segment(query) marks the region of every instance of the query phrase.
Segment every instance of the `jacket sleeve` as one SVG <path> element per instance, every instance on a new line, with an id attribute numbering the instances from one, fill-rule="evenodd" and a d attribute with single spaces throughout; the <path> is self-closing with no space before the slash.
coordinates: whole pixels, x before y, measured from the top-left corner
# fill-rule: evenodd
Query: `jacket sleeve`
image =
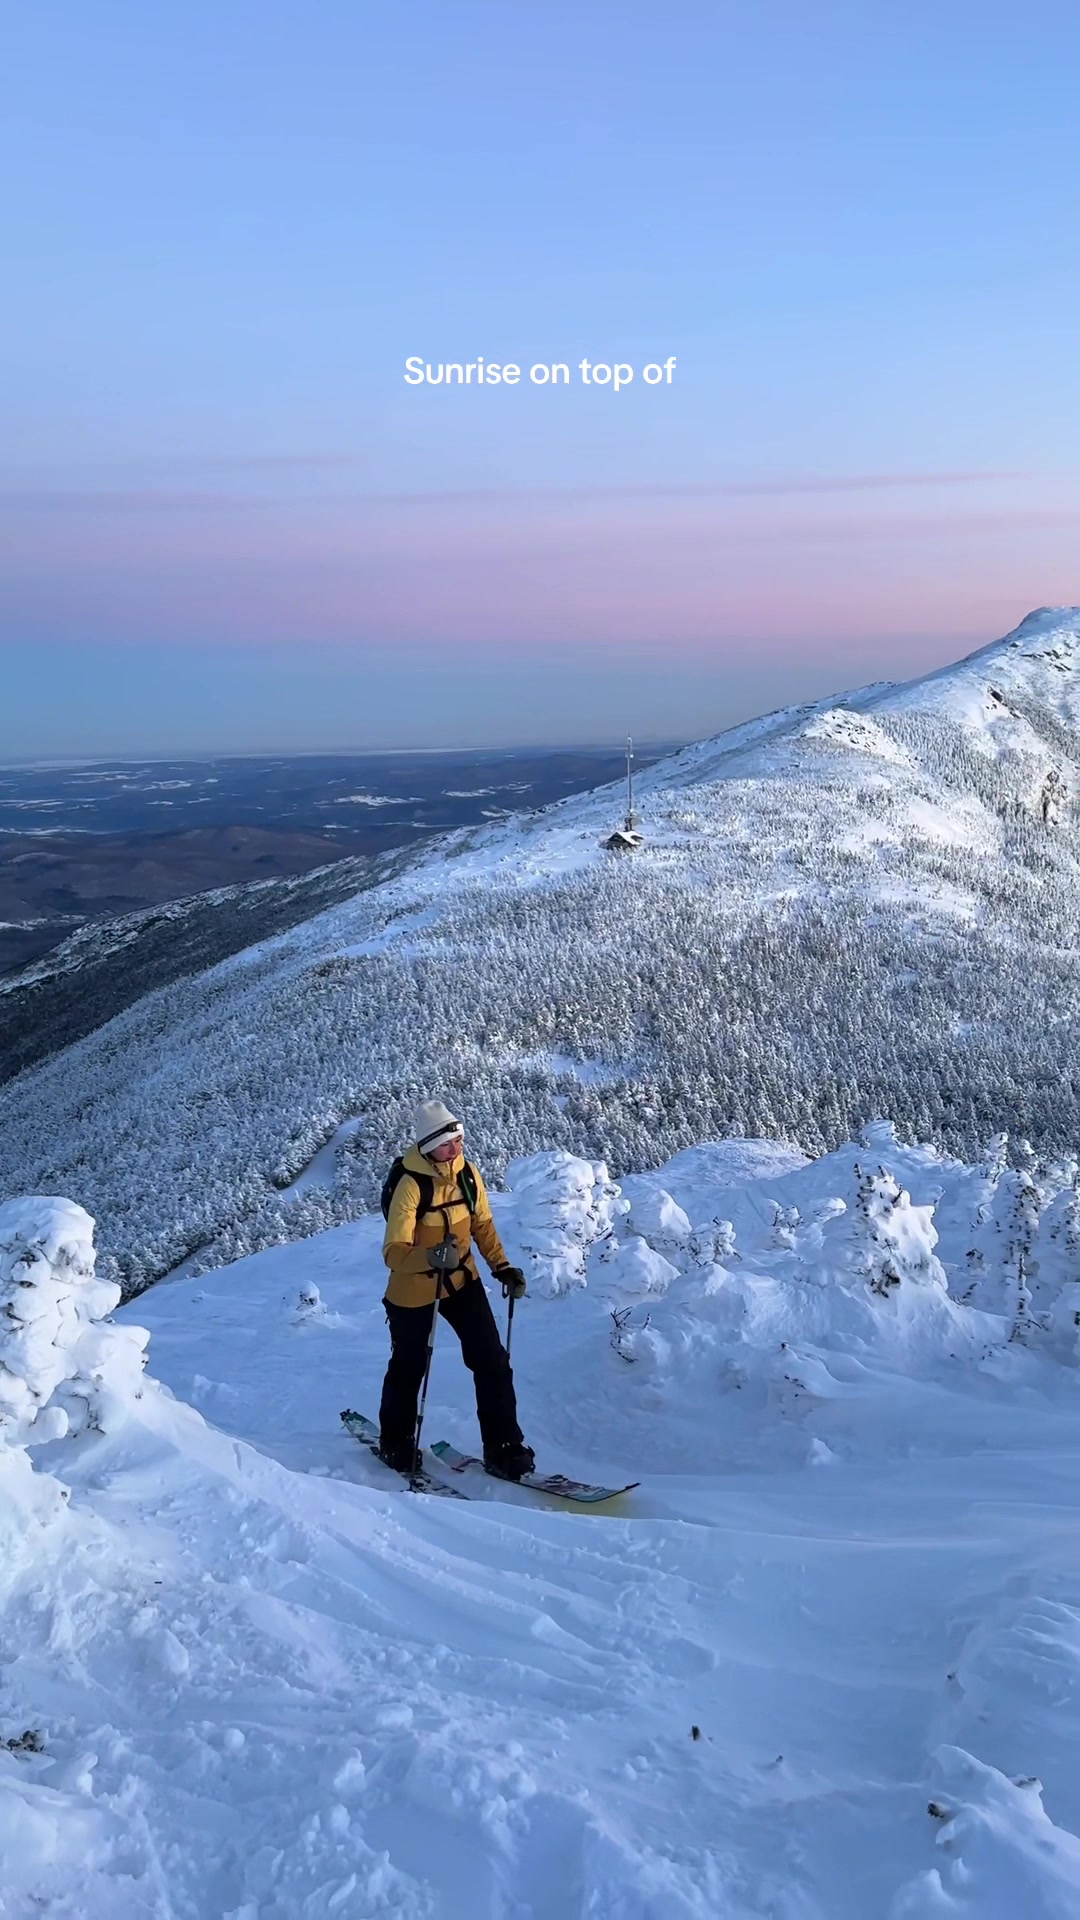
<path id="1" fill-rule="evenodd" d="M 477 1202 L 472 1221 L 472 1238 L 493 1274 L 509 1263 L 495 1226 L 485 1185 L 479 1170 L 474 1168 L 477 1192 Z"/>
<path id="2" fill-rule="evenodd" d="M 383 1243 L 383 1257 L 391 1273 L 401 1274 L 427 1273 L 430 1269 L 429 1251 L 424 1248 L 418 1248 L 413 1245 L 420 1199 L 420 1190 L 415 1178 L 405 1173 L 398 1183 L 391 1201 Z"/>

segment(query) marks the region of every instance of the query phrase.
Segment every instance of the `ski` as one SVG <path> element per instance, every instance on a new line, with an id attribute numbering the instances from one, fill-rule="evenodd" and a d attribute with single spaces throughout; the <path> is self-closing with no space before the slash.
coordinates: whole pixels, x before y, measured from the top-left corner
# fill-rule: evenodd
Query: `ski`
<path id="1" fill-rule="evenodd" d="M 409 1490 L 444 1497 L 468 1500 L 469 1495 L 430 1474 L 424 1467 L 414 1473 L 402 1473 L 400 1477 Z M 378 1457 L 379 1431 L 375 1424 L 357 1411 L 346 1409 L 340 1415 L 345 1430 Z"/>
<path id="2" fill-rule="evenodd" d="M 460 1474 L 470 1470 L 479 1470 L 527 1489 L 581 1504 L 594 1505 L 608 1501 L 637 1487 L 640 1483 L 634 1482 L 615 1487 L 598 1486 L 574 1480 L 560 1474 L 541 1474 L 534 1472 L 517 1479 L 489 1467 L 478 1457 L 463 1454 L 447 1441 L 438 1441 L 433 1444 L 431 1451 L 450 1471 Z"/>

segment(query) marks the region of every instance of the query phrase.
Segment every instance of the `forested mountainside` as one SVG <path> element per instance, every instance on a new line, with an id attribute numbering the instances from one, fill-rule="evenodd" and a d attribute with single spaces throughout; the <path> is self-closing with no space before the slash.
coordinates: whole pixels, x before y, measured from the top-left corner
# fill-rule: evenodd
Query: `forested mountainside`
<path id="1" fill-rule="evenodd" d="M 1047 609 L 963 662 L 904 686 L 879 685 L 751 722 L 658 762 L 638 785 L 643 847 L 622 858 L 602 849 L 623 808 L 613 787 L 445 840 L 394 878 L 206 972 L 155 991 L 74 1047 L 24 1074 L 0 1093 L 0 1176 L 7 1191 L 65 1191 L 96 1214 L 103 1246 L 132 1292 L 191 1256 L 206 1265 L 346 1219 L 370 1202 L 416 1097 L 436 1090 L 466 1115 L 470 1145 L 496 1181 L 511 1156 L 539 1144 L 607 1159 L 614 1169 L 656 1166 L 693 1140 L 740 1132 L 790 1140 L 812 1154 L 831 1147 L 873 1116 L 957 1151 L 973 1151 L 1002 1124 L 1047 1155 L 1070 1149 L 1080 1135 L 1076 1060 L 1080 917 L 1080 609 Z"/>
<path id="2" fill-rule="evenodd" d="M 0 1083 L 94 1031 L 145 995 L 186 975 L 201 972 L 256 941 L 275 935 L 392 874 L 408 855 L 388 853 L 374 856 L 353 856 L 300 874 L 224 887 L 81 926 L 43 957 L 0 982 Z"/>
<path id="3" fill-rule="evenodd" d="M 106 1023 L 145 994 L 271 937 L 411 865 L 435 836 L 542 806 L 610 778 L 622 763 L 622 752 L 609 747 L 352 755 L 244 756 L 198 761 L 0 767 L 0 1083 Z M 637 766 L 652 765 L 662 749 L 637 744 Z M 29 818 L 50 823 L 20 830 Z"/>

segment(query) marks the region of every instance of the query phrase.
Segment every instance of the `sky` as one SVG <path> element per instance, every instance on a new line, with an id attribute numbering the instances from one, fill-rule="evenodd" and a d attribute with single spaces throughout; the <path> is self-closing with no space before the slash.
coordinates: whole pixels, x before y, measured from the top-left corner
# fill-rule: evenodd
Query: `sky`
<path id="1" fill-rule="evenodd" d="M 0 100 L 0 179 L 5 180 L 0 366 L 0 755 L 538 743 L 693 737 L 790 700 L 924 671 L 1008 631 L 1035 605 L 1080 602 L 1080 122 L 1075 110 L 1080 14 L 1073 1 L 848 0 L 512 0 L 183 0 L 47 0 L 9 13 Z M 407 361 L 518 364 L 518 384 L 408 384 Z M 581 379 L 581 360 L 634 368 L 621 390 Z M 572 378 L 539 385 L 529 370 L 557 364 Z"/>

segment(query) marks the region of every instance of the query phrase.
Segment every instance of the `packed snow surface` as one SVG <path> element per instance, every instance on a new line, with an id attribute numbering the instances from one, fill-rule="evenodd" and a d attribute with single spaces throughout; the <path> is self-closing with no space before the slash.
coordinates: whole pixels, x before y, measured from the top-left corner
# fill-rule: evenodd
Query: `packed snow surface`
<path id="1" fill-rule="evenodd" d="M 149 1374 L 131 1368 L 145 1340 L 95 1287 L 87 1215 L 61 1201 L 0 1208 L 0 1382 L 37 1380 L 35 1405 L 0 1430 L 0 1911 L 6 1920 L 363 1920 L 718 1920 L 1072 1920 L 1080 1908 L 1080 1484 L 1076 1166 L 1037 1182 L 995 1148 L 982 1166 L 965 1166 L 881 1129 L 811 1165 L 744 1142 L 701 1146 L 632 1181 L 558 1151 L 517 1162 L 495 1209 L 508 1249 L 528 1267 L 531 1294 L 515 1316 L 514 1359 L 524 1426 L 542 1465 L 591 1479 L 640 1478 L 641 1488 L 604 1513 L 577 1513 L 479 1475 L 468 1503 L 416 1496 L 338 1428 L 340 1407 L 375 1411 L 386 1348 L 377 1226 L 370 1218 L 146 1294 L 136 1308 L 151 1337 Z M 467 1377 L 445 1326 L 436 1345 L 427 1434 L 476 1444 Z M 34 1425 L 78 1391 L 87 1414 L 80 1430 L 34 1445 Z"/>

